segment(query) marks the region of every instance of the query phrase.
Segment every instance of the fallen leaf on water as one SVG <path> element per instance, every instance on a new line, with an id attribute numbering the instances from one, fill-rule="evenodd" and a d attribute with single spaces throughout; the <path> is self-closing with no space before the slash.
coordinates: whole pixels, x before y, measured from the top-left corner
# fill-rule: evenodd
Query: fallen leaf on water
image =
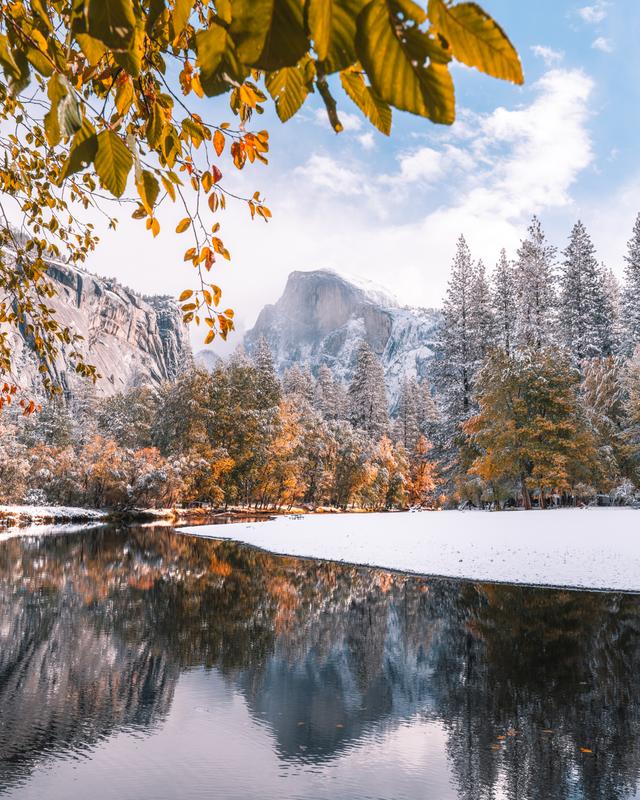
<path id="1" fill-rule="evenodd" d="M 580 752 L 585 753 L 591 753 L 593 752 L 592 749 L 583 747 L 580 747 Z"/>
<path id="2" fill-rule="evenodd" d="M 499 750 L 501 747 L 501 745 L 497 744 L 493 744 L 492 746 L 491 744 L 491 749 L 494 750 Z"/>
<path id="3" fill-rule="evenodd" d="M 505 739 L 507 738 L 503 735 L 501 735 L 496 738 L 500 741 L 506 740 Z"/>

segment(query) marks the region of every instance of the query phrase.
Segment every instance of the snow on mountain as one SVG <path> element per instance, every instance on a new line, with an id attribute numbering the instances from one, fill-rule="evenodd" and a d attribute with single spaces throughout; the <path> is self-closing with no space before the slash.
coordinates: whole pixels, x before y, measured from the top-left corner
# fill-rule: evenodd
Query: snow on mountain
<path id="1" fill-rule="evenodd" d="M 370 282 L 350 277 L 328 269 L 295 271 L 290 274 L 283 294 L 275 304 L 265 306 L 259 315 L 255 325 L 245 336 L 245 345 L 249 353 L 260 338 L 264 337 L 269 344 L 278 370 L 282 372 L 294 364 L 306 364 L 314 371 L 326 364 L 344 383 L 350 380 L 355 363 L 355 357 L 362 339 L 366 340 L 382 361 L 390 400 L 395 404 L 403 377 L 426 377 L 432 357 L 437 323 L 441 312 L 431 309 L 402 307 L 392 294 Z"/>

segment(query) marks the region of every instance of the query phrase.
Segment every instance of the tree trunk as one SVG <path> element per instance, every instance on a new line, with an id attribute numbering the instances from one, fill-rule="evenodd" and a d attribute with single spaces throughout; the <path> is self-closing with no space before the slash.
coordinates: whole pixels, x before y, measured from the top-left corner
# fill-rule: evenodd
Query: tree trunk
<path id="1" fill-rule="evenodd" d="M 526 478 L 524 474 L 521 477 L 521 487 L 523 506 L 525 510 L 531 510 L 532 507 L 530 495 L 528 489 L 526 485 Z"/>

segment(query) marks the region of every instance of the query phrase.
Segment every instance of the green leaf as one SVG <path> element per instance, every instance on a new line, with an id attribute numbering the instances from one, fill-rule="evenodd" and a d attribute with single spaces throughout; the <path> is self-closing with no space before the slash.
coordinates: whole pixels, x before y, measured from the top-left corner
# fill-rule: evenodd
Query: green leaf
<path id="1" fill-rule="evenodd" d="M 415 22 L 419 25 L 423 24 L 427 18 L 427 14 L 424 8 L 420 5 L 412 0 L 393 0 L 393 3 L 397 10 L 401 12 L 405 20 L 411 20 Z"/>
<path id="2" fill-rule="evenodd" d="M 55 73 L 48 82 L 47 93 L 51 105 L 49 111 L 45 114 L 44 121 L 44 127 L 49 145 L 53 147 L 59 143 L 62 135 L 60 129 L 58 109 L 60 101 L 67 95 L 67 88 L 59 76 Z"/>
<path id="3" fill-rule="evenodd" d="M 258 59 L 264 48 L 267 35 L 272 20 L 275 0 L 232 0 L 232 20 L 230 28 L 230 35 L 234 42 L 238 57 L 243 63 L 252 64 Z"/>
<path id="4" fill-rule="evenodd" d="M 81 33 L 76 34 L 76 39 L 88 61 L 91 66 L 95 66 L 97 64 L 107 51 L 107 47 L 102 42 L 87 34 Z"/>
<path id="5" fill-rule="evenodd" d="M 437 123 L 451 124 L 455 116 L 455 105 L 453 85 L 446 65 L 432 62 L 425 68 L 424 63 L 428 56 L 431 45 L 428 35 L 419 32 L 408 42 L 399 38 L 397 31 L 398 19 L 391 17 L 389 6 L 385 0 L 372 0 L 362 11 L 358 17 L 356 38 L 356 50 L 374 91 L 381 100 L 396 108 L 428 118 Z"/>
<path id="6" fill-rule="evenodd" d="M 193 0 L 175 0 L 174 10 L 172 17 L 173 36 L 174 40 L 177 39 L 187 26 L 193 7 Z"/>
<path id="7" fill-rule="evenodd" d="M 114 131 L 106 130 L 100 133 L 97 138 L 97 150 L 94 160 L 95 169 L 102 186 L 116 197 L 121 197 L 125 190 L 128 176 L 133 164 L 133 157 L 130 151 L 120 137 Z"/>
<path id="8" fill-rule="evenodd" d="M 157 101 L 151 107 L 149 118 L 147 122 L 146 133 L 147 142 L 152 149 L 156 149 L 160 145 L 161 141 L 162 132 L 165 122 L 164 115 Z"/>
<path id="9" fill-rule="evenodd" d="M 232 5 L 233 15 L 230 33 L 235 45 L 238 58 L 245 64 L 268 71 L 275 71 L 284 67 L 294 66 L 308 50 L 309 45 L 304 28 L 302 0 L 234 0 Z"/>
<path id="10" fill-rule="evenodd" d="M 93 125 L 85 119 L 82 127 L 74 137 L 72 141 L 68 158 L 63 167 L 61 174 L 61 181 L 87 167 L 94 160 L 97 150 L 97 137 Z"/>
<path id="11" fill-rule="evenodd" d="M 147 12 L 145 26 L 146 32 L 150 35 L 152 34 L 155 25 L 165 9 L 165 0 L 150 0 L 149 4 L 149 8 Z"/>
<path id="12" fill-rule="evenodd" d="M 448 7 L 442 0 L 429 0 L 429 17 L 432 24 L 448 41 L 456 59 L 469 66 L 474 67 L 494 77 L 522 84 L 524 80 L 521 64 L 517 52 L 501 27 L 476 3 L 466 2 Z"/>
<path id="13" fill-rule="evenodd" d="M 16 78 L 20 76 L 20 70 L 11 50 L 9 44 L 7 37 L 4 35 L 0 35 L 0 64 L 2 64 L 3 69 L 6 74 Z"/>
<path id="14" fill-rule="evenodd" d="M 366 4 L 366 0 L 333 0 L 333 8 L 328 53 L 322 64 L 322 70 L 326 75 L 343 70 L 352 65 L 358 60 L 355 48 L 356 24 L 359 13 Z"/>
<path id="15" fill-rule="evenodd" d="M 281 121 L 285 122 L 293 116 L 300 109 L 309 93 L 314 71 L 312 60 L 307 55 L 296 67 L 287 67 L 272 73 L 267 74 L 265 81 L 267 90 L 275 102 L 276 112 Z"/>
<path id="16" fill-rule="evenodd" d="M 134 78 L 139 76 L 142 65 L 142 60 L 144 52 L 144 39 L 145 35 L 144 28 L 141 23 L 136 28 L 130 42 L 129 46 L 126 50 L 118 51 L 114 51 L 113 56 L 116 63 L 120 66 Z"/>
<path id="17" fill-rule="evenodd" d="M 142 170 L 140 177 L 136 181 L 138 192 L 144 207 L 147 211 L 149 215 L 151 215 L 159 193 L 159 184 L 153 173 L 147 170 Z"/>
<path id="18" fill-rule="evenodd" d="M 197 63 L 200 68 L 200 78 L 203 89 L 208 94 L 213 94 L 217 92 L 211 91 L 213 84 L 219 80 L 218 71 L 229 42 L 229 36 L 226 29 L 213 21 L 211 25 L 207 30 L 199 31 L 196 35 L 196 41 Z"/>
<path id="19" fill-rule="evenodd" d="M 136 25 L 136 20 L 132 0 L 88 0 L 87 17 L 87 33 L 94 38 L 99 40 L 112 50 L 127 50 L 133 37 Z"/>
<path id="20" fill-rule="evenodd" d="M 318 60 L 323 61 L 327 58 L 328 53 L 332 27 L 333 7 L 333 0 L 307 0 L 306 9 L 306 14 L 307 26 L 313 41 Z"/>
<path id="21" fill-rule="evenodd" d="M 389 135 L 391 131 L 392 111 L 388 104 L 381 100 L 369 86 L 367 86 L 361 73 L 356 70 L 347 70 L 340 73 L 341 82 L 345 91 L 350 98 L 377 129 L 385 135 Z"/>

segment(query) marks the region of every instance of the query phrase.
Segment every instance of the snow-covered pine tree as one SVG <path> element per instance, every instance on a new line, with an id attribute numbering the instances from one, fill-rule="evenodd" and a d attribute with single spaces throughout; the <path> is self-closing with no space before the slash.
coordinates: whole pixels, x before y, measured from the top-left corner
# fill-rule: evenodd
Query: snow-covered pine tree
<path id="1" fill-rule="evenodd" d="M 322 365 L 318 371 L 314 395 L 314 404 L 324 420 L 330 421 L 345 420 L 347 413 L 347 405 L 346 392 L 343 386 L 334 377 L 332 372 L 328 366 Z"/>
<path id="2" fill-rule="evenodd" d="M 625 257 L 625 279 L 622 298 L 622 308 L 624 319 L 624 329 L 623 350 L 627 355 L 631 355 L 636 347 L 640 342 L 640 214 L 637 215 L 631 238 L 628 242 L 628 251 Z"/>
<path id="3" fill-rule="evenodd" d="M 621 289 L 619 280 L 611 269 L 607 269 L 602 264 L 604 290 L 610 322 L 608 332 L 603 332 L 603 339 L 609 334 L 610 338 L 609 349 L 612 354 L 620 354 L 621 349 L 624 336 L 624 324 L 622 316 L 621 299 Z"/>
<path id="4" fill-rule="evenodd" d="M 516 304 L 517 290 L 513 263 L 508 261 L 505 250 L 502 249 L 492 276 L 492 309 L 494 317 L 495 331 L 495 344 L 510 354 L 514 343 L 516 320 Z"/>
<path id="5" fill-rule="evenodd" d="M 296 364 L 286 370 L 283 380 L 283 390 L 285 394 L 298 396 L 310 403 L 313 402 L 315 391 L 315 383 L 312 375 L 307 366 L 300 366 Z"/>
<path id="6" fill-rule="evenodd" d="M 478 350 L 475 338 L 473 314 L 473 302 L 476 274 L 469 249 L 464 236 L 459 236 L 446 295 L 444 302 L 434 369 L 437 390 L 442 400 L 442 406 L 448 422 L 455 427 L 473 412 L 472 401 L 472 386 L 478 360 Z"/>
<path id="7" fill-rule="evenodd" d="M 281 395 L 281 387 L 275 369 L 272 352 L 268 343 L 262 335 L 258 340 L 253 350 L 252 357 L 252 361 L 259 373 L 258 390 L 258 401 L 261 408 L 270 408 L 278 405 Z"/>
<path id="8" fill-rule="evenodd" d="M 418 385 L 419 391 L 418 408 L 420 432 L 429 439 L 433 438 L 434 431 L 441 422 L 442 417 L 435 399 L 432 393 L 430 384 L 427 378 L 423 378 Z"/>
<path id="9" fill-rule="evenodd" d="M 595 248 L 583 223 L 579 221 L 573 226 L 568 245 L 564 251 L 559 281 L 559 320 L 562 339 L 576 364 L 585 359 L 609 355 L 611 351 L 611 338 L 612 314 L 605 291 L 605 282 L 604 275 L 595 255 Z"/>
<path id="10" fill-rule="evenodd" d="M 367 342 L 363 341 L 358 350 L 355 370 L 348 391 L 349 417 L 354 427 L 366 432 L 376 440 L 386 433 L 389 424 L 387 399 L 383 367 L 380 361 Z"/>
<path id="11" fill-rule="evenodd" d="M 515 275 L 517 291 L 516 332 L 516 344 L 521 347 L 533 346 L 538 348 L 548 344 L 556 343 L 556 300 L 554 262 L 556 249 L 547 242 L 539 220 L 534 216 L 528 229 L 528 237 L 522 241 L 517 253 L 518 257 L 515 266 Z"/>
<path id="12" fill-rule="evenodd" d="M 473 281 L 473 288 L 471 300 L 471 318 L 472 334 L 476 350 L 476 357 L 479 361 L 483 360 L 490 348 L 495 344 L 495 322 L 492 309 L 490 289 L 484 264 L 480 259 L 477 264 Z"/>
<path id="13" fill-rule="evenodd" d="M 420 387 L 415 379 L 405 377 L 401 386 L 396 423 L 394 427 L 397 441 L 401 442 L 405 449 L 410 453 L 414 452 L 421 434 L 420 424 L 421 400 Z"/>

